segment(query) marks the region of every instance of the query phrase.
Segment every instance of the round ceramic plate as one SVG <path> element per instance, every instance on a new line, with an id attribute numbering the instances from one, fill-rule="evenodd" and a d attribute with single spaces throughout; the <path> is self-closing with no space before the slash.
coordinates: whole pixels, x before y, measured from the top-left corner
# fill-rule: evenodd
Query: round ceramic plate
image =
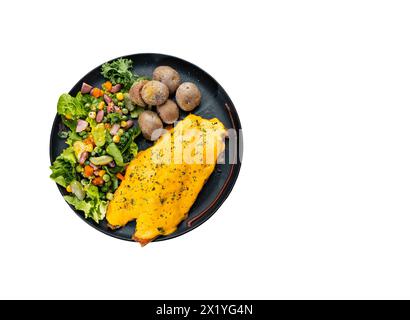
<path id="1" fill-rule="evenodd" d="M 237 112 L 231 100 L 225 91 L 214 78 L 198 67 L 182 59 L 162 54 L 137 54 L 121 57 L 133 60 L 134 74 L 152 76 L 152 72 L 157 66 L 164 65 L 170 66 L 177 70 L 181 76 L 183 82 L 187 81 L 195 83 L 202 93 L 201 105 L 192 112 L 208 119 L 216 117 L 232 132 L 237 134 L 237 140 L 226 142 L 225 159 L 225 164 L 218 164 L 199 194 L 189 213 L 188 218 L 179 225 L 177 231 L 169 235 L 157 237 L 154 241 L 160 241 L 176 237 L 194 229 L 210 218 L 222 204 L 232 190 L 240 170 L 240 141 L 239 137 L 241 126 Z M 84 221 L 96 229 L 106 234 L 123 240 L 132 241 L 132 236 L 135 231 L 135 222 L 131 222 L 119 229 L 110 230 L 105 219 L 98 224 L 90 219 L 85 219 L 84 214 L 70 206 L 73 211 Z M 52 163 L 66 146 L 64 139 L 59 138 L 57 134 L 62 125 L 61 117 L 56 115 L 51 131 L 50 146 L 50 159 Z M 75 86 L 68 93 L 74 97 L 80 89 L 83 82 L 100 87 L 104 80 L 100 73 L 101 65 L 100 65 L 81 78 Z M 140 150 L 146 149 L 152 144 L 139 135 L 136 140 Z M 67 195 L 66 190 L 62 187 L 57 185 L 62 195 Z M 180 119 L 184 118 L 188 113 L 181 112 Z"/>

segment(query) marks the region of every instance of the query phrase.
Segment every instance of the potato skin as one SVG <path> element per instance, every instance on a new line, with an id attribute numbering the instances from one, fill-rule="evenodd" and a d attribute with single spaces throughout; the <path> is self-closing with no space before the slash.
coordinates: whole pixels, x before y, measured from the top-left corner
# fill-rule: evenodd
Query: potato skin
<path id="1" fill-rule="evenodd" d="M 181 78 L 178 72 L 174 69 L 168 66 L 159 66 L 154 70 L 153 75 L 153 80 L 155 80 L 159 81 L 167 86 L 170 94 L 174 94 L 177 88 L 178 88 L 181 83 Z"/>
<path id="2" fill-rule="evenodd" d="M 163 105 L 157 106 L 157 111 L 162 121 L 166 124 L 172 124 L 179 119 L 179 109 L 176 103 L 172 100 L 168 99 Z"/>
<path id="3" fill-rule="evenodd" d="M 180 108 L 185 111 L 191 111 L 197 107 L 200 104 L 201 100 L 201 93 L 198 88 L 194 83 L 188 82 L 183 82 L 178 88 L 176 92 L 176 100 Z"/>
<path id="4" fill-rule="evenodd" d="M 163 128 L 163 124 L 157 113 L 156 113 L 152 111 L 144 111 L 139 115 L 138 119 L 138 123 L 142 133 L 144 137 L 145 138 L 149 140 L 154 141 L 158 139 L 160 135 L 155 135 L 155 133 L 153 137 L 153 134 L 155 130 Z"/>
<path id="5" fill-rule="evenodd" d="M 151 105 L 160 105 L 164 103 L 165 103 L 169 96 L 169 91 L 168 87 L 164 84 L 160 82 L 155 80 L 151 80 L 146 83 L 145 84 L 142 88 L 140 93 L 142 98 L 146 104 Z"/>
<path id="6" fill-rule="evenodd" d="M 133 104 L 134 104 L 141 107 L 145 107 L 147 106 L 141 96 L 141 90 L 144 85 L 149 81 L 147 80 L 142 80 L 133 84 L 129 91 L 129 96 Z"/>

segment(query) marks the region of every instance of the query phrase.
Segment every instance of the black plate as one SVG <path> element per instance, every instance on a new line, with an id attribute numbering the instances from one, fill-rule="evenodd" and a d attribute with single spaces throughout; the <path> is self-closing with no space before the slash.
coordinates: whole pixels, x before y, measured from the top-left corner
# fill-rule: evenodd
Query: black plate
<path id="1" fill-rule="evenodd" d="M 217 117 L 226 127 L 234 129 L 239 137 L 240 121 L 234 105 L 225 91 L 210 75 L 198 67 L 182 59 L 162 54 L 135 54 L 122 57 L 133 60 L 134 66 L 134 72 L 140 75 L 151 76 L 154 68 L 160 65 L 169 65 L 179 72 L 183 82 L 187 81 L 194 82 L 199 88 L 202 94 L 201 105 L 192 112 L 205 118 Z M 192 230 L 210 218 L 227 198 L 234 185 L 240 170 L 240 157 L 236 157 L 236 163 L 217 164 L 216 168 L 207 181 L 190 210 L 188 218 L 180 224 L 176 232 L 167 236 L 158 237 L 155 241 L 159 241 L 173 238 Z M 98 224 L 90 219 L 85 219 L 83 213 L 70 206 L 80 218 L 98 230 L 108 235 L 124 240 L 133 241 L 131 238 L 135 230 L 135 221 L 119 229 L 111 230 L 107 225 L 106 219 Z M 57 134 L 62 124 L 60 116 L 56 115 L 51 131 L 50 146 L 50 158 L 52 163 L 66 146 L 64 139 L 59 138 Z M 100 65 L 86 75 L 68 92 L 75 97 L 83 82 L 100 87 L 104 81 L 100 73 Z M 226 143 L 226 160 L 230 152 L 239 155 L 239 139 L 233 144 L 235 148 Z M 151 145 L 141 135 L 136 139 L 141 151 Z M 67 195 L 66 190 L 62 187 L 57 185 L 62 195 Z M 182 113 L 180 119 L 184 118 L 187 113 Z"/>

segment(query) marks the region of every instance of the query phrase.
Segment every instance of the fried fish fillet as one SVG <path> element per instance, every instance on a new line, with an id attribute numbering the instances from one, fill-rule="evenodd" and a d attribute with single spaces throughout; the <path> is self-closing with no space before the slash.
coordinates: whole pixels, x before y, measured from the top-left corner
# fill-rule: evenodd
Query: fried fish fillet
<path id="1" fill-rule="evenodd" d="M 138 153 L 136 157 L 127 168 L 124 180 L 116 191 L 113 199 L 109 205 L 106 217 L 110 226 L 114 228 L 123 226 L 132 220 L 137 220 L 135 232 L 133 238 L 143 245 L 151 241 L 160 235 L 167 235 L 173 233 L 181 221 L 186 218 L 190 209 L 206 181 L 213 171 L 218 158 L 225 148 L 224 139 L 226 131 L 222 123 L 216 118 L 208 120 L 195 115 L 190 114 L 173 128 L 169 130 L 151 147 Z"/>

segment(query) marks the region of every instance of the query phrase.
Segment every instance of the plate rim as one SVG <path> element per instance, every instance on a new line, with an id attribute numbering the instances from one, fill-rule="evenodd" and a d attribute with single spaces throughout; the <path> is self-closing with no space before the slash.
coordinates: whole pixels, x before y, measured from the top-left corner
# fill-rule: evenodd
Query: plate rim
<path id="1" fill-rule="evenodd" d="M 243 144 L 243 138 L 241 133 L 239 132 L 242 128 L 239 115 L 230 97 L 218 81 L 207 72 L 193 63 L 181 58 L 171 55 L 160 53 L 145 52 L 141 53 L 129 54 L 117 57 L 106 61 L 97 66 L 84 75 L 76 83 L 68 92 L 71 96 L 74 89 L 80 85 L 83 79 L 95 72 L 99 70 L 104 63 L 111 62 L 121 58 L 129 58 L 141 55 L 152 55 L 179 60 L 193 66 L 203 73 L 217 84 L 219 88 L 226 97 L 226 103 L 234 116 L 230 121 L 236 123 L 236 130 L 242 141 L 238 139 L 237 144 L 238 149 L 237 154 L 237 162 L 229 165 L 234 167 L 231 176 L 227 178 L 226 186 L 219 196 L 214 199 L 217 203 L 204 212 L 203 216 L 193 225 L 178 233 L 175 232 L 165 236 L 158 237 L 150 242 L 159 242 L 176 238 L 196 229 L 210 219 L 222 205 L 226 200 L 232 191 L 239 175 L 242 162 Z M 111 237 L 122 240 L 135 243 L 136 241 L 131 238 L 126 238 L 114 233 L 112 233 L 100 227 L 90 219 L 85 218 L 83 213 L 76 209 L 63 198 L 66 203 L 78 217 L 96 230 Z M 52 166 L 53 160 L 53 136 L 54 129 L 59 120 L 60 116 L 56 112 L 51 128 L 49 144 L 49 151 L 50 163 Z M 62 197 L 66 195 L 63 187 L 55 183 Z M 234 127 L 235 123 L 231 123 Z"/>

